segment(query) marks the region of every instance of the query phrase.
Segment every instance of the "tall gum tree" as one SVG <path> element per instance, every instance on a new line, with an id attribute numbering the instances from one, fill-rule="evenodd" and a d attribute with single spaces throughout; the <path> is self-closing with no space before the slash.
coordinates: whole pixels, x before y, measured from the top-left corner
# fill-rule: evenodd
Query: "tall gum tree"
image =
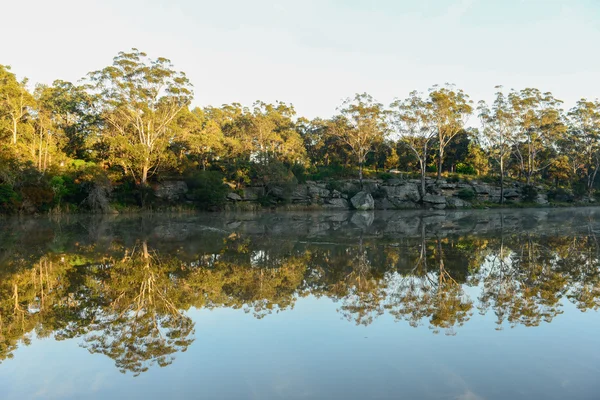
<path id="1" fill-rule="evenodd" d="M 553 158 L 543 158 L 542 154 L 557 147 L 558 140 L 564 136 L 567 127 L 564 122 L 563 113 L 560 107 L 562 101 L 557 99 L 549 92 L 544 93 L 534 88 L 527 88 L 520 91 L 512 91 L 509 95 L 509 101 L 514 112 L 517 126 L 515 152 L 528 185 L 532 184 L 534 175 L 549 167 L 553 163 Z"/>
<path id="2" fill-rule="evenodd" d="M 438 148 L 438 158 L 437 179 L 441 178 L 443 164 L 446 146 L 451 142 L 453 138 L 463 130 L 466 123 L 473 110 L 472 103 L 468 95 L 460 89 L 456 89 L 453 85 L 447 85 L 443 87 L 435 86 L 430 89 L 428 104 L 431 108 L 432 122 L 437 134 Z"/>
<path id="3" fill-rule="evenodd" d="M 504 93 L 501 90 L 496 93 L 496 97 L 490 108 L 484 101 L 479 101 L 478 108 L 479 116 L 482 126 L 481 136 L 484 143 L 487 147 L 489 157 L 496 160 L 498 162 L 500 177 L 500 202 L 504 204 L 504 188 L 505 166 L 511 154 L 515 130 L 515 116 L 510 103 Z M 496 89 L 502 89 L 499 85 Z"/>
<path id="4" fill-rule="evenodd" d="M 577 151 L 572 155 L 576 162 L 577 167 L 585 177 L 588 194 L 591 196 L 595 180 L 597 173 L 600 168 L 600 102 L 582 99 L 577 102 L 576 106 L 572 108 L 568 114 L 571 129 L 571 142 L 574 142 Z"/>
<path id="5" fill-rule="evenodd" d="M 425 180 L 425 176 L 427 165 L 427 158 L 431 143 L 435 139 L 436 131 L 432 128 L 430 108 L 427 103 L 417 91 L 412 91 L 407 99 L 401 100 L 395 100 L 390 106 L 391 111 L 390 114 L 391 125 L 397 138 L 403 145 L 407 146 L 418 159 L 421 176 L 420 190 L 423 197 L 426 193 Z"/>
<path id="6" fill-rule="evenodd" d="M 334 120 L 330 127 L 329 133 L 338 139 L 349 147 L 357 162 L 359 169 L 359 180 L 362 187 L 363 175 L 363 168 L 368 154 L 374 150 L 374 145 L 384 140 L 387 128 L 385 120 L 385 111 L 383 105 L 375 101 L 372 96 L 365 93 L 360 94 L 356 94 L 354 98 L 349 98 L 345 100 L 338 110 L 340 114 Z"/>
<path id="7" fill-rule="evenodd" d="M 27 80 L 25 79 L 19 82 L 14 74 L 10 71 L 10 67 L 6 66 L 0 65 L 0 116 L 8 117 L 10 121 L 11 143 L 16 146 L 18 138 L 19 125 L 27 114 L 29 109 L 35 102 L 33 97 L 26 88 Z"/>
<path id="8" fill-rule="evenodd" d="M 191 101 L 193 94 L 190 83 L 184 73 L 173 70 L 171 62 L 167 58 L 148 59 L 147 55 L 134 48 L 129 52 L 120 52 L 113 60 L 113 64 L 101 70 L 90 73 L 89 76 L 99 94 L 105 128 L 103 132 L 103 138 L 109 146 L 112 161 L 122 167 L 144 186 L 147 182 L 148 178 L 163 164 L 173 158 L 169 149 L 177 130 L 172 129 L 172 124 L 176 117 Z"/>

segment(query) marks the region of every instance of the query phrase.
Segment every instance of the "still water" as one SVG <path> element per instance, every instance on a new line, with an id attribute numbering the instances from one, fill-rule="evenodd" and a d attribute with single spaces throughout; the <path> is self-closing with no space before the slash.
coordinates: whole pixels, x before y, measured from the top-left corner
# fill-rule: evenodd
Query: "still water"
<path id="1" fill-rule="evenodd" d="M 0 399 L 54 398 L 145 399 L 186 398 L 229 399 L 600 399 L 600 207 L 568 210 L 538 210 L 443 212 L 308 213 L 100 216 L 0 220 Z"/>

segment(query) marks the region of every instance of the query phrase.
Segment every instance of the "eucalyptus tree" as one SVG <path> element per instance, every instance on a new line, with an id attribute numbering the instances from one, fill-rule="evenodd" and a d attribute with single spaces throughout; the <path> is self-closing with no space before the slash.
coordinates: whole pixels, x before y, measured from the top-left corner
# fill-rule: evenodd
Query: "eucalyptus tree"
<path id="1" fill-rule="evenodd" d="M 8 118 L 10 122 L 11 141 L 13 145 L 17 145 L 19 124 L 22 123 L 29 110 L 34 104 L 33 96 L 28 91 L 26 87 L 27 79 L 18 81 L 15 75 L 10 71 L 10 67 L 6 66 L 0 65 L 0 117 Z"/>
<path id="2" fill-rule="evenodd" d="M 178 114 L 189 105 L 193 94 L 191 85 L 184 73 L 175 71 L 170 61 L 165 58 L 149 59 L 146 54 L 134 48 L 129 52 L 120 52 L 113 60 L 113 64 L 101 70 L 88 74 L 99 95 L 105 127 L 103 131 L 103 139 L 109 147 L 111 161 L 121 166 L 142 184 L 146 184 L 148 178 L 162 165 L 173 159 L 169 146 L 173 142 L 176 131 L 172 125 Z"/>
<path id="3" fill-rule="evenodd" d="M 463 130 L 467 121 L 473 110 L 472 103 L 468 95 L 460 89 L 455 89 L 453 85 L 447 85 L 444 87 L 438 87 L 437 85 L 430 89 L 428 105 L 431 109 L 431 113 L 432 123 L 436 130 L 438 146 L 438 158 L 437 179 L 441 178 L 442 169 L 446 146 L 451 142 L 453 138 Z"/>
<path id="4" fill-rule="evenodd" d="M 600 166 L 600 102 L 582 99 L 577 102 L 576 106 L 572 108 L 568 114 L 571 130 L 571 142 L 575 142 L 575 153 L 571 155 L 576 161 L 579 169 L 585 176 L 588 194 L 591 195 L 595 179 Z"/>
<path id="5" fill-rule="evenodd" d="M 425 177 L 427 165 L 427 160 L 431 144 L 436 136 L 436 132 L 433 128 L 432 120 L 431 109 L 420 93 L 414 91 L 410 93 L 408 98 L 403 100 L 397 99 L 390 106 L 391 111 L 390 113 L 391 125 L 399 141 L 411 150 L 418 160 L 421 174 L 421 195 L 425 195 Z"/>
<path id="6" fill-rule="evenodd" d="M 520 164 L 522 173 L 525 175 L 528 186 L 532 183 L 533 176 L 550 166 L 554 162 L 552 158 L 543 159 L 542 154 L 556 148 L 556 143 L 566 131 L 566 127 L 560 107 L 562 101 L 558 100 L 549 92 L 543 93 L 537 89 L 527 88 L 520 91 L 513 91 L 509 94 L 508 99 L 514 112 L 517 127 L 516 134 L 516 143 L 514 150 Z"/>
<path id="7" fill-rule="evenodd" d="M 484 101 L 479 102 L 478 109 L 482 127 L 482 137 L 488 149 L 489 156 L 498 162 L 500 175 L 500 202 L 504 203 L 504 188 L 505 166 L 512 152 L 512 146 L 516 129 L 516 121 L 514 113 L 510 103 L 504 93 L 501 90 L 496 93 L 496 97 L 490 108 Z"/>
<path id="8" fill-rule="evenodd" d="M 376 102 L 371 96 L 366 93 L 356 94 L 354 98 L 347 98 L 338 109 L 339 115 L 335 117 L 330 126 L 329 133 L 348 146 L 356 160 L 359 168 L 359 179 L 362 187 L 363 175 L 363 168 L 368 154 L 374 151 L 374 146 L 385 139 L 387 128 L 385 117 L 386 113 L 382 104 Z"/>

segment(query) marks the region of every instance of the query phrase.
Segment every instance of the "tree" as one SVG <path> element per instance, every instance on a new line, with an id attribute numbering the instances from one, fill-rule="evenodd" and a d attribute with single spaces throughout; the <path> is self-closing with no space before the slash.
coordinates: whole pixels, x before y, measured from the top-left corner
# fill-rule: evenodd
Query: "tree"
<path id="1" fill-rule="evenodd" d="M 541 154 L 555 147 L 558 140 L 567 129 L 563 122 L 562 111 L 559 107 L 563 102 L 553 97 L 550 92 L 543 93 L 533 88 L 527 88 L 518 92 L 512 91 L 507 98 L 513 110 L 517 129 L 514 150 L 519 160 L 522 172 L 525 176 L 528 185 L 532 184 L 532 179 L 535 174 L 545 169 L 552 163 L 552 159 L 542 159 Z"/>
<path id="2" fill-rule="evenodd" d="M 438 160 L 437 179 L 441 178 L 445 149 L 449 142 L 460 132 L 464 129 L 464 126 L 473 109 L 471 105 L 472 101 L 469 100 L 469 96 L 459 89 L 458 90 L 448 84 L 446 87 L 440 87 L 434 86 L 430 91 L 428 104 L 431 109 L 431 114 L 432 122 L 437 134 L 438 146 Z"/>
<path id="3" fill-rule="evenodd" d="M 576 106 L 572 108 L 568 115 L 571 129 L 571 142 L 574 142 L 576 150 L 573 158 L 577 159 L 578 168 L 585 175 L 588 194 L 591 195 L 598 170 L 600 167 L 600 102 L 594 102 L 582 99 L 577 102 Z"/>
<path id="4" fill-rule="evenodd" d="M 484 101 L 479 102 L 478 108 L 480 120 L 483 128 L 482 133 L 482 138 L 487 148 L 489 156 L 498 162 L 500 175 L 500 203 L 504 204 L 504 181 L 506 160 L 511 156 L 511 150 L 515 132 L 517 128 L 514 112 L 509 101 L 502 91 L 498 91 L 490 109 Z"/>
<path id="5" fill-rule="evenodd" d="M 386 131 L 386 126 L 384 118 L 385 113 L 382 104 L 378 103 L 367 93 L 357 94 L 353 99 L 349 98 L 344 101 L 342 105 L 338 109 L 340 113 L 330 125 L 330 134 L 338 139 L 350 148 L 358 164 L 359 170 L 359 179 L 362 187 L 363 175 L 363 167 L 368 154 L 373 151 L 374 145 L 378 142 L 384 140 Z"/>
<path id="6" fill-rule="evenodd" d="M 429 148 L 436 135 L 436 131 L 433 128 L 431 110 L 427 103 L 417 91 L 412 91 L 407 99 L 403 100 L 396 100 L 390 106 L 391 110 L 391 123 L 399 140 L 412 151 L 417 158 L 419 162 L 421 177 L 421 195 L 424 196 L 426 192 L 425 183 L 425 178 Z"/>
<path id="7" fill-rule="evenodd" d="M 168 149 L 174 138 L 174 130 L 172 124 L 176 117 L 190 102 L 192 98 L 191 85 L 184 73 L 173 71 L 171 62 L 167 58 L 148 59 L 146 54 L 135 49 L 128 53 L 121 52 L 114 58 L 112 66 L 88 74 L 99 93 L 103 119 L 106 125 L 103 131 L 103 138 L 110 148 L 111 159 L 143 184 L 147 184 L 147 179 L 164 163 L 169 161 L 170 155 Z"/>
<path id="8" fill-rule="evenodd" d="M 27 114 L 29 107 L 33 106 L 34 100 L 32 96 L 26 89 L 27 79 L 19 82 L 14 74 L 10 71 L 10 67 L 6 66 L 0 65 L 0 116 L 6 116 L 10 119 L 11 125 L 10 129 L 12 138 L 12 144 L 16 146 L 18 137 L 18 128 L 23 119 Z"/>

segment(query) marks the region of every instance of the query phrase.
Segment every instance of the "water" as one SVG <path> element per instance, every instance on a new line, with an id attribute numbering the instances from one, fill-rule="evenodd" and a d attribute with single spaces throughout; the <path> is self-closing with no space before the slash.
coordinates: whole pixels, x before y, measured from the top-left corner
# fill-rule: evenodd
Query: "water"
<path id="1" fill-rule="evenodd" d="M 354 213 L 345 212 L 76 217 L 0 220 L 0 386 L 3 399 L 49 398 L 366 399 L 600 399 L 600 319 L 597 310 L 600 304 L 600 208 L 566 210 Z"/>

